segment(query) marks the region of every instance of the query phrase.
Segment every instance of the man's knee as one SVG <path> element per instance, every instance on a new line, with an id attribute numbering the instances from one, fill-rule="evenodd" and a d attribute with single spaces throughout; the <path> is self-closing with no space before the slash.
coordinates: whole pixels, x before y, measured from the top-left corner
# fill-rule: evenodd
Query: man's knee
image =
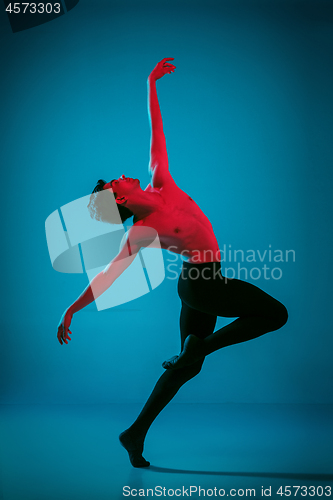
<path id="1" fill-rule="evenodd" d="M 188 367 L 190 369 L 189 373 L 191 379 L 192 378 L 199 374 L 202 368 L 203 363 L 203 359 L 202 361 L 198 361 L 194 363 Z"/>
<path id="2" fill-rule="evenodd" d="M 179 369 L 173 369 L 167 370 L 168 376 L 168 382 L 169 386 L 174 387 L 180 387 L 188 381 L 193 378 L 200 373 L 203 361 L 198 361 L 190 365 L 189 365 Z"/>
<path id="3" fill-rule="evenodd" d="M 288 320 L 288 312 L 286 308 L 282 303 L 278 302 L 274 316 L 273 320 L 274 324 L 276 330 L 280 328 L 286 324 Z"/>
<path id="4" fill-rule="evenodd" d="M 202 361 L 200 360 L 190 365 L 186 366 L 179 370 L 183 373 L 179 374 L 187 381 L 193 378 L 199 374 L 201 370 L 203 362 L 203 359 Z"/>

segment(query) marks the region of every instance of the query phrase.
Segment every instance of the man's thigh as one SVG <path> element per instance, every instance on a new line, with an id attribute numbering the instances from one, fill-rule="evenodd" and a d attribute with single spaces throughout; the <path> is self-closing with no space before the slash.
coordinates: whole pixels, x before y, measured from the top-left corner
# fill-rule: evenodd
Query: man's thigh
<path id="1" fill-rule="evenodd" d="M 270 317 L 275 315 L 277 310 L 282 306 L 282 304 L 260 288 L 248 282 L 236 279 L 229 279 L 225 278 L 222 280 L 212 280 L 212 285 L 210 289 L 205 290 L 200 301 L 200 310 L 209 314 L 213 314 L 223 317 L 242 317 L 253 316 Z"/>

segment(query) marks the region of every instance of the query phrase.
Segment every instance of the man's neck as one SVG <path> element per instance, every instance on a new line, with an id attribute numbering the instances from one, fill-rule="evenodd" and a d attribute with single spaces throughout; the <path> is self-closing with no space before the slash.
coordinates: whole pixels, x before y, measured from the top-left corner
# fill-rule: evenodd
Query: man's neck
<path id="1" fill-rule="evenodd" d="M 128 208 L 134 213 L 135 217 L 135 221 L 141 220 L 157 210 L 160 205 L 160 197 L 155 193 L 147 192 L 143 191 L 135 195 L 134 200 L 133 198 L 124 205 Z"/>

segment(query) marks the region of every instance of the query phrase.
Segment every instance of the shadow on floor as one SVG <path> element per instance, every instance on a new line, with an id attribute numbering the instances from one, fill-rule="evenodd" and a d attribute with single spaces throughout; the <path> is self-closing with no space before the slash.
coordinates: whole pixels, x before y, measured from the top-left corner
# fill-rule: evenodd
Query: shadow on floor
<path id="1" fill-rule="evenodd" d="M 234 472 L 212 471 L 187 470 L 181 469 L 177 469 L 158 467 L 152 465 L 144 470 L 155 472 L 164 473 L 198 475 L 220 476 L 241 477 L 252 477 L 269 478 L 292 479 L 306 480 L 321 481 L 333 481 L 333 474 L 320 474 L 298 473 L 270 472 Z"/>

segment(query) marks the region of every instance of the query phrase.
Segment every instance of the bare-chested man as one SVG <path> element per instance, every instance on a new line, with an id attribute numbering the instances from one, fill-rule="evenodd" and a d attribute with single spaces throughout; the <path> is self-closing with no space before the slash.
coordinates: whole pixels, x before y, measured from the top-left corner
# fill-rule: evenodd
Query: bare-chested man
<path id="1" fill-rule="evenodd" d="M 68 343 L 72 316 L 108 289 L 135 258 L 139 250 L 152 242 L 157 231 L 161 247 L 186 256 L 178 283 L 178 291 L 182 305 L 180 319 L 181 353 L 162 364 L 165 369 L 135 422 L 118 437 L 128 453 L 133 467 L 146 467 L 150 465 L 142 456 L 144 440 L 150 426 L 156 417 L 175 395 L 182 385 L 200 372 L 205 356 L 221 348 L 256 338 L 268 332 L 279 329 L 286 323 L 288 316 L 285 306 L 254 285 L 237 279 L 228 279 L 222 276 L 219 247 L 210 222 L 195 202 L 177 186 L 169 171 L 167 152 L 161 114 L 156 91 L 156 81 L 168 73 L 174 72 L 175 66 L 168 62 L 174 58 L 166 58 L 159 62 L 148 77 L 148 99 L 151 130 L 150 169 L 151 183 L 142 191 L 139 180 L 123 176 L 108 183 L 100 179 L 93 192 L 89 208 L 91 215 L 103 220 L 98 211 L 99 192 L 107 190 L 115 198 L 122 223 L 128 218 L 134 216 L 133 224 L 127 233 L 127 238 L 123 243 L 119 253 L 104 270 L 95 277 L 81 295 L 64 313 L 59 323 L 57 336 L 60 344 Z M 217 316 L 238 318 L 228 325 L 214 332 Z"/>

